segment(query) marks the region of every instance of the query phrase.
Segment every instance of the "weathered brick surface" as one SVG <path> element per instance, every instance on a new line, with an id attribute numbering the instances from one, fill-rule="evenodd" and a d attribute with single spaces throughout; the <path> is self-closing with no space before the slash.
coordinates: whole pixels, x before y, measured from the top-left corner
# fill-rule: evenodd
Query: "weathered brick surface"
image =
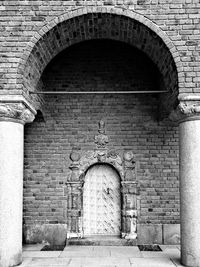
<path id="1" fill-rule="evenodd" d="M 33 49 L 30 56 L 25 63 L 25 68 L 21 65 L 21 71 L 23 75 L 23 80 L 25 87 L 34 91 L 38 81 L 44 68 L 50 60 L 54 56 L 63 49 L 75 43 L 90 39 L 110 39 L 119 40 L 132 45 L 136 47 L 148 55 L 157 66 L 163 77 L 163 90 L 167 88 L 170 93 L 176 93 L 177 89 L 177 73 L 175 63 L 169 50 L 160 37 L 141 23 L 128 17 L 123 14 L 123 16 L 98 12 L 100 13 L 88 13 L 71 19 L 65 20 L 55 26 L 41 38 Z"/>
<path id="2" fill-rule="evenodd" d="M 179 78 L 179 90 L 186 93 L 199 92 L 199 82 L 198 78 L 199 68 L 199 39 L 200 31 L 199 27 L 200 11 L 200 4 L 198 0 L 178 0 L 174 1 L 162 0 L 147 0 L 142 1 L 138 0 L 122 0 L 100 1 L 21 1 L 0 1 L 0 29 L 1 33 L 0 40 L 1 66 L 0 70 L 1 74 L 1 89 L 12 89 L 21 88 L 20 80 L 16 80 L 16 74 L 18 70 L 19 63 L 31 49 L 31 45 L 30 41 L 32 37 L 36 38 L 38 30 L 46 25 L 47 30 L 53 20 L 57 18 L 57 22 L 65 14 L 70 15 L 72 11 L 77 9 L 77 16 L 79 11 L 83 7 L 91 10 L 95 7 L 102 8 L 109 8 L 113 7 L 135 12 L 140 15 L 148 19 L 160 27 L 160 28 L 171 40 L 177 53 L 180 58 L 180 62 L 183 68 Z"/>
<path id="3" fill-rule="evenodd" d="M 68 197 L 65 183 L 70 172 L 69 168 L 70 162 L 69 155 L 73 148 L 83 152 L 95 149 L 94 137 L 97 133 L 99 119 L 104 118 L 106 122 L 106 133 L 109 138 L 108 149 L 119 151 L 133 150 L 137 164 L 137 179 L 139 183 L 139 189 L 138 217 L 139 223 L 179 223 L 179 203 L 178 162 L 178 137 L 177 128 L 165 120 L 159 120 L 159 97 L 150 95 L 103 95 L 68 95 L 46 96 L 43 117 L 39 114 L 33 123 L 25 126 L 25 162 L 24 185 L 24 222 L 27 226 L 42 223 L 67 223 L 66 213 Z M 106 42 L 88 41 L 69 48 L 53 60 L 43 74 L 43 90 L 74 90 L 78 91 L 97 90 L 109 91 L 122 90 L 150 90 L 159 86 L 159 73 L 148 58 L 130 46 L 115 42 Z"/>

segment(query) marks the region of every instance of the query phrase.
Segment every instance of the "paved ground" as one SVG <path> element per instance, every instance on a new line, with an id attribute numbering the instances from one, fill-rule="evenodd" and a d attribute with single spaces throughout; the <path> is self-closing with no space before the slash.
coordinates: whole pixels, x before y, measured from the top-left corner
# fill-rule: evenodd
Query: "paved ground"
<path id="1" fill-rule="evenodd" d="M 23 250 L 23 262 L 19 267 L 165 267 L 184 266 L 180 264 L 180 250 L 179 246 L 169 246 L 161 245 L 162 252 L 142 252 L 136 247 L 108 246 L 71 246 L 65 247 L 64 251 L 40 251 L 44 245 L 26 245 Z"/>

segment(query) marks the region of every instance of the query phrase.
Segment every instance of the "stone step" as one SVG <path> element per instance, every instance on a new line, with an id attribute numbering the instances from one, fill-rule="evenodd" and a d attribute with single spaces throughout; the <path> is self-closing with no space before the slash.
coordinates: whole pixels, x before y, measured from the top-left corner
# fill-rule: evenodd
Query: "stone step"
<path id="1" fill-rule="evenodd" d="M 66 245 L 72 246 L 70 245 L 81 246 L 133 246 L 137 245 L 137 240 L 123 239 L 119 237 L 98 236 L 91 236 L 93 237 L 75 238 L 67 239 L 66 241 Z"/>

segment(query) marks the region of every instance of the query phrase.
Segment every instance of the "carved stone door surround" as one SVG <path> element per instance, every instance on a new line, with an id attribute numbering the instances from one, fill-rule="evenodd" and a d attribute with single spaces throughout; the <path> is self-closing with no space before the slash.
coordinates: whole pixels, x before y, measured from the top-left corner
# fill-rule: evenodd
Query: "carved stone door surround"
<path id="1" fill-rule="evenodd" d="M 71 164 L 69 167 L 71 172 L 67 179 L 66 186 L 66 193 L 68 197 L 66 214 L 68 227 L 68 238 L 75 237 L 83 237 L 83 193 L 86 171 L 92 166 L 100 163 L 112 166 L 117 172 L 119 174 L 121 187 L 121 230 L 121 237 L 128 239 L 136 239 L 137 235 L 137 197 L 138 193 L 136 171 L 136 163 L 134 159 L 134 155 L 132 151 L 118 151 L 110 150 L 106 147 L 109 141 L 108 137 L 105 133 L 105 123 L 102 119 L 99 124 L 99 134 L 94 137 L 96 149 L 88 151 L 83 151 L 79 152 L 75 150 L 71 152 L 70 156 Z"/>
<path id="2" fill-rule="evenodd" d="M 121 190 L 122 208 L 121 212 L 122 216 L 121 220 L 122 224 L 121 228 L 122 228 L 121 236 L 125 238 L 135 239 L 137 235 L 136 233 L 137 211 L 137 190 L 136 169 L 136 165 L 133 159 L 134 155 L 131 151 L 126 151 L 121 158 L 119 154 L 112 151 L 104 150 L 100 150 L 88 151 L 81 154 L 77 152 L 72 152 L 70 156 L 72 163 L 70 167 L 71 173 L 66 183 L 68 199 L 67 208 L 68 236 L 69 237 L 83 237 L 83 191 L 85 179 L 85 175 L 88 169 L 92 166 L 99 163 L 107 164 L 113 166 L 118 173 L 121 180 Z"/>

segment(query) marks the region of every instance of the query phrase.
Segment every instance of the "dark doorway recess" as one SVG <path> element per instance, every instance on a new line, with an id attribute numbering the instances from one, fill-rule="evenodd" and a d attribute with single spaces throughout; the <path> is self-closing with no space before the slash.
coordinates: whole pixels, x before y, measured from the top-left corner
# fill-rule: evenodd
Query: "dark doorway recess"
<path id="1" fill-rule="evenodd" d="M 162 250 L 159 245 L 138 245 L 138 247 L 140 250 L 141 251 L 162 251 Z"/>
<path id="2" fill-rule="evenodd" d="M 63 251 L 65 247 L 65 245 L 46 245 L 40 250 L 43 251 Z"/>

